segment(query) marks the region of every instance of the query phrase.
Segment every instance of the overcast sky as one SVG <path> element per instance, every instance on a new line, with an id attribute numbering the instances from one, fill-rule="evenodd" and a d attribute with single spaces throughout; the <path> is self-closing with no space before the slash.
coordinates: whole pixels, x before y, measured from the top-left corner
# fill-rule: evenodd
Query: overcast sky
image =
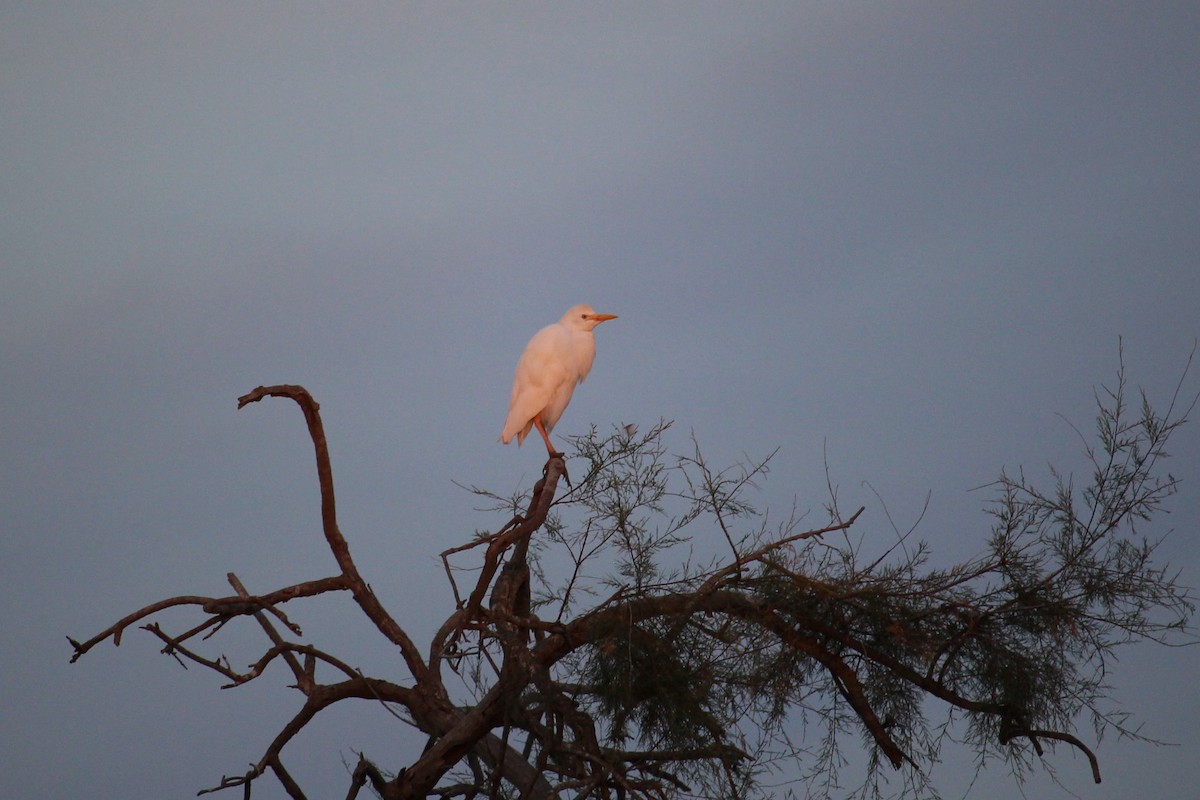
<path id="1" fill-rule="evenodd" d="M 1193 3 L 356 3 L 0 3 L 0 709 L 0 796 L 185 798 L 254 762 L 300 701 L 282 673 L 224 693 L 215 674 L 181 669 L 139 630 L 69 666 L 66 635 L 85 639 L 133 609 L 174 594 L 227 595 L 226 572 L 235 571 L 253 593 L 333 572 L 320 536 L 312 452 L 297 408 L 278 400 L 235 411 L 235 398 L 261 383 L 300 382 L 322 403 L 345 532 L 372 586 L 422 641 L 451 609 L 436 553 L 504 522 L 479 513 L 455 481 L 509 491 L 536 478 L 544 452 L 497 444 L 517 355 L 531 334 L 579 301 L 621 317 L 599 329 L 597 363 L 555 433 L 672 418 L 671 447 L 686 450 L 690 430 L 716 465 L 782 448 L 755 502 L 778 510 L 822 508 L 824 448 L 845 505 L 867 504 L 862 536 L 894 539 L 874 487 L 899 525 L 911 524 L 932 492 L 920 532 L 946 561 L 976 552 L 988 533 L 981 484 L 1020 464 L 1042 479 L 1048 463 L 1087 476 L 1073 424 L 1091 430 L 1093 388 L 1113 380 L 1122 336 L 1130 379 L 1165 402 L 1200 331 L 1200 5 Z M 1086 761 L 1061 748 L 1051 760 L 1064 789 L 1038 778 L 1029 797 L 1178 797 L 1200 784 L 1200 652 L 1143 646 L 1126 650 L 1111 677 L 1118 703 L 1170 748 L 1106 738 L 1096 746 L 1106 782 L 1092 786 Z M 315 796 L 343 796 L 354 750 L 400 765 L 418 746 L 380 711 L 361 704 L 333 711 L 284 755 Z M 1200 573 L 1200 436 L 1194 423 L 1180 431 L 1169 469 L 1185 482 L 1156 532 L 1174 531 L 1160 552 L 1194 586 Z M 308 637 L 382 677 L 397 677 L 396 660 L 342 600 L 290 607 Z M 970 759 L 951 747 L 933 775 L 948 797 L 962 797 L 971 779 Z M 239 664 L 257 658 L 258 637 L 245 625 L 211 644 Z M 978 780 L 971 797 L 1012 798 L 1011 781 L 998 766 Z M 254 797 L 283 796 L 265 779 Z"/>

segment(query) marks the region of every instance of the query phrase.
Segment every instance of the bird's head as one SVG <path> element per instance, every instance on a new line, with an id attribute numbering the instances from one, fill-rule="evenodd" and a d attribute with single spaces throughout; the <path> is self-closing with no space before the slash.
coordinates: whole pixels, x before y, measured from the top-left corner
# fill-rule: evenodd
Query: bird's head
<path id="1" fill-rule="evenodd" d="M 617 315 L 598 313 L 590 306 L 585 304 L 580 304 L 567 311 L 560 321 L 561 324 L 570 329 L 575 330 L 590 331 L 603 322 L 617 318 Z"/>

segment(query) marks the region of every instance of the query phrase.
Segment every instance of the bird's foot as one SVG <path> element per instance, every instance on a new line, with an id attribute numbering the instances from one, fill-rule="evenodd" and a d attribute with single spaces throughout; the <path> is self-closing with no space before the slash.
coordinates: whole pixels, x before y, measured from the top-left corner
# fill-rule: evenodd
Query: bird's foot
<path id="1" fill-rule="evenodd" d="M 566 457 L 564 453 L 554 451 L 550 451 L 548 460 L 543 469 L 543 479 L 548 473 L 550 462 L 556 459 L 562 462 L 562 474 L 566 481 L 569 487 L 573 487 L 566 464 Z"/>

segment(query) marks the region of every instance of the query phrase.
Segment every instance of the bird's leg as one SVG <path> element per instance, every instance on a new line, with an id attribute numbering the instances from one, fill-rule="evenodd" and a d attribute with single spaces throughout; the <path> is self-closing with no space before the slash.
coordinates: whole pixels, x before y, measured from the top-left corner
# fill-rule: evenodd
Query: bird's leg
<path id="1" fill-rule="evenodd" d="M 552 459 L 556 458 L 563 459 L 563 475 L 569 486 L 573 486 L 568 472 L 566 467 L 564 454 L 555 450 L 543 425 L 539 416 L 534 416 L 533 421 L 534 424 L 542 436 L 547 447 L 549 457 Z"/>
<path id="2" fill-rule="evenodd" d="M 540 418 L 540 414 L 533 417 L 533 423 L 541 435 L 546 445 L 550 457 L 563 457 L 562 453 L 556 451 Z"/>

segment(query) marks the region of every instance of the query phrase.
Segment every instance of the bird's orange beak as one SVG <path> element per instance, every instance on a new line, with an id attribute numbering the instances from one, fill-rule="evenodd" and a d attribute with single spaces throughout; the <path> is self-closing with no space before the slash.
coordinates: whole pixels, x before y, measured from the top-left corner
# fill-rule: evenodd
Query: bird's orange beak
<path id="1" fill-rule="evenodd" d="M 602 322 L 618 318 L 617 315 L 611 314 L 594 314 L 590 317 L 598 322 Z"/>

